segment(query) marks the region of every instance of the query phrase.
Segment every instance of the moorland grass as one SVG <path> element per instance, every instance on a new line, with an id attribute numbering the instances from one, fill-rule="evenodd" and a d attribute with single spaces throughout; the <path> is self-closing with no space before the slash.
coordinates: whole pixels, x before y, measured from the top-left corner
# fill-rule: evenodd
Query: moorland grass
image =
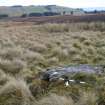
<path id="1" fill-rule="evenodd" d="M 84 85 L 76 84 L 72 84 L 68 87 L 64 87 L 64 82 L 60 81 L 53 83 L 46 82 L 39 79 L 39 72 L 45 71 L 47 68 L 51 68 L 61 66 L 73 65 L 78 64 L 91 64 L 89 65 L 98 64 L 105 64 L 105 30 L 104 32 L 105 27 L 105 23 L 99 22 L 93 23 L 95 22 L 87 23 L 73 23 L 69 24 L 65 23 L 61 24 L 45 24 L 41 25 L 27 24 L 25 26 L 23 22 L 21 25 L 15 25 L 11 22 L 9 23 L 5 22 L 0 24 L 0 105 L 105 105 L 105 86 L 104 82 L 105 80 L 104 75 L 95 75 L 77 74 L 72 76 L 71 78 L 74 79 L 85 81 L 88 83 Z"/>

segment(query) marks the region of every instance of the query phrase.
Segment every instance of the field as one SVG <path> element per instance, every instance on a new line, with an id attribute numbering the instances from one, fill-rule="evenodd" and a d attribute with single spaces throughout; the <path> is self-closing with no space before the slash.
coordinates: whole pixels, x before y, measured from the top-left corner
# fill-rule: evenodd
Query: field
<path id="1" fill-rule="evenodd" d="M 72 84 L 68 87 L 63 86 L 65 84 L 60 81 L 53 83 L 42 81 L 39 78 L 40 73 L 44 71 L 49 68 L 55 68 L 55 67 L 81 64 L 100 65 L 105 65 L 105 22 L 92 22 L 88 23 L 84 22 L 72 23 L 59 23 L 61 24 L 53 23 L 48 23 L 36 25 L 36 23 L 26 22 L 1 22 L 0 25 L 0 105 L 105 105 L 105 85 L 104 81 L 105 81 L 104 73 L 101 75 L 93 75 L 79 74 L 73 75 L 72 79 L 73 78 L 85 80 L 88 84 L 83 85 L 77 84 Z"/>
<path id="2" fill-rule="evenodd" d="M 77 15 L 79 14 L 69 15 L 62 15 L 52 16 L 48 16 L 34 17 L 30 17 L 22 18 L 16 17 L 18 18 L 14 17 L 16 18 L 13 17 L 8 19 L 8 18 L 5 20 L 3 21 L 8 21 L 9 20 L 15 22 L 34 22 L 36 24 L 51 23 L 70 23 L 85 22 L 94 22 L 101 21 L 105 21 L 105 14 L 103 13 L 98 13 L 96 14 L 85 14 Z"/>

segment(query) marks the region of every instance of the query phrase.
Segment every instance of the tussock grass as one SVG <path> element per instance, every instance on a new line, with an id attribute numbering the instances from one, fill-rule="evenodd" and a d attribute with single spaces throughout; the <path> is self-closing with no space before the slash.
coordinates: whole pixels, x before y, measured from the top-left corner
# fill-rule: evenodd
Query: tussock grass
<path id="1" fill-rule="evenodd" d="M 60 48 L 61 47 L 57 47 L 53 49 L 52 53 L 53 55 L 51 56 L 55 57 L 54 56 L 59 58 L 60 61 L 65 60 L 66 60 L 66 59 L 69 55 L 68 50 Z"/>
<path id="2" fill-rule="evenodd" d="M 55 57 L 51 57 L 53 58 L 49 58 L 48 61 L 47 59 L 48 65 L 57 65 L 59 62 L 59 58 Z"/>
<path id="3" fill-rule="evenodd" d="M 82 93 L 80 98 L 79 101 L 74 105 L 98 105 L 97 101 L 97 97 L 95 93 L 93 92 L 87 92 L 89 93 L 83 92 L 85 93 Z"/>
<path id="4" fill-rule="evenodd" d="M 15 105 L 19 104 L 20 105 L 24 105 L 28 104 L 29 105 L 31 103 L 32 97 L 32 96 L 29 90 L 27 85 L 26 84 L 23 80 L 17 79 L 17 80 L 13 78 L 11 78 L 11 80 L 7 83 L 0 89 L 0 104 L 9 105 Z"/>
<path id="5" fill-rule="evenodd" d="M 39 44 L 34 44 L 33 42 L 33 45 L 29 47 L 29 50 L 31 50 L 35 52 L 44 53 L 46 50 L 47 52 L 47 46 L 43 44 L 37 43 Z"/>
<path id="6" fill-rule="evenodd" d="M 7 76 L 3 71 L 4 70 L 0 70 L 0 87 L 1 87 L 8 81 L 8 77 Z"/>
<path id="7" fill-rule="evenodd" d="M 40 80 L 38 72 L 44 71 L 49 68 L 74 64 L 105 64 L 105 23 L 99 22 L 95 22 L 97 23 L 92 22 L 92 23 L 88 23 L 55 24 L 51 24 L 35 25 L 30 23 L 29 25 L 14 25 L 14 27 L 12 23 L 4 23 L 0 25 L 0 105 L 11 105 L 99 105 L 104 105 L 105 101 L 105 97 L 104 81 L 105 81 L 104 74 L 102 76 L 79 74 L 75 75 L 73 78 L 86 81 L 90 84 L 86 85 L 72 84 L 68 87 L 65 87 L 63 82 L 52 84 L 45 82 Z M 15 79 L 10 76 L 11 73 L 13 77 L 18 76 L 24 78 L 24 80 L 19 79 Z M 32 96 L 34 96 L 34 100 L 38 99 L 38 103 L 37 101 L 31 103 Z M 10 26 L 5 27 L 6 24 Z M 101 86 L 101 88 L 98 87 Z"/>
<path id="8" fill-rule="evenodd" d="M 40 53 L 29 51 L 31 50 L 27 50 L 24 55 L 23 58 L 24 60 L 24 57 L 26 61 L 30 61 L 30 62 L 34 60 L 35 61 L 36 60 L 37 61 L 41 60 L 44 61 L 44 59 L 43 55 L 40 54 Z"/>
<path id="9" fill-rule="evenodd" d="M 46 32 L 56 33 L 57 32 L 69 32 L 69 26 L 66 24 L 60 24 L 62 25 L 56 24 L 51 25 L 53 24 L 46 24 L 48 25 L 45 24 L 44 26 L 40 26 L 40 29 L 39 30 Z"/>
<path id="10" fill-rule="evenodd" d="M 13 61 L 0 59 L 0 68 L 4 70 L 2 71 L 6 71 L 4 72 L 14 74 L 21 72 L 20 71 L 27 66 L 26 65 L 23 61 L 17 59 L 11 60 Z"/>
<path id="11" fill-rule="evenodd" d="M 38 105 L 74 105 L 73 102 L 73 100 L 69 98 L 63 96 L 59 96 L 55 94 L 51 94 L 50 96 L 46 97 L 41 100 L 40 100 Z"/>
<path id="12" fill-rule="evenodd" d="M 18 47 L 15 46 L 14 48 L 12 47 L 13 48 L 9 47 L 5 48 L 6 49 L 1 50 L 0 54 L 1 58 L 11 60 L 14 58 L 18 58 L 22 56 L 22 49 Z"/>

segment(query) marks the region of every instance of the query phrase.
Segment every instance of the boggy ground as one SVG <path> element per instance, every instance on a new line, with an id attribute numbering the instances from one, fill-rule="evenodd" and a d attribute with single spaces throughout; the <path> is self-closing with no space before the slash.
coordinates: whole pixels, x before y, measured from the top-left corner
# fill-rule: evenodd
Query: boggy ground
<path id="1" fill-rule="evenodd" d="M 105 105 L 105 86 L 104 82 L 105 80 L 104 75 L 97 75 L 93 74 L 89 75 L 81 73 L 76 74 L 71 77 L 73 79 L 82 80 L 88 83 L 84 85 L 76 84 L 72 84 L 68 87 L 65 87 L 63 81 L 58 81 L 54 83 L 45 82 L 39 79 L 39 74 L 49 68 L 54 68 L 59 66 L 63 67 L 69 65 L 86 64 L 95 65 L 93 64 L 105 65 L 105 23 L 100 22 L 82 23 L 60 24 L 52 24 L 34 25 L 34 23 L 20 23 L 6 22 L 2 22 L 0 25 L 0 105 Z"/>

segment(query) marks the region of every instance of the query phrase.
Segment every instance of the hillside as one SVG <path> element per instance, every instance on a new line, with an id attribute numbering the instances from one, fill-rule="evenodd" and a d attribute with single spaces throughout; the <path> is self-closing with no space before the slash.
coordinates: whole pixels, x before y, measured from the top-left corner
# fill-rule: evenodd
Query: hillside
<path id="1" fill-rule="evenodd" d="M 74 9 L 66 7 L 58 6 L 54 5 L 40 6 L 36 6 L 30 5 L 32 6 L 8 6 L 10 7 L 5 6 L 1 6 L 0 9 L 0 15 L 5 14 L 6 14 L 10 17 L 17 16 L 21 16 L 23 14 L 27 14 L 27 15 L 31 13 L 39 13 L 50 12 L 54 12 L 62 14 L 64 11 L 66 14 L 70 14 L 71 12 L 72 11 L 76 13 L 83 13 L 83 10 L 81 9 Z"/>

